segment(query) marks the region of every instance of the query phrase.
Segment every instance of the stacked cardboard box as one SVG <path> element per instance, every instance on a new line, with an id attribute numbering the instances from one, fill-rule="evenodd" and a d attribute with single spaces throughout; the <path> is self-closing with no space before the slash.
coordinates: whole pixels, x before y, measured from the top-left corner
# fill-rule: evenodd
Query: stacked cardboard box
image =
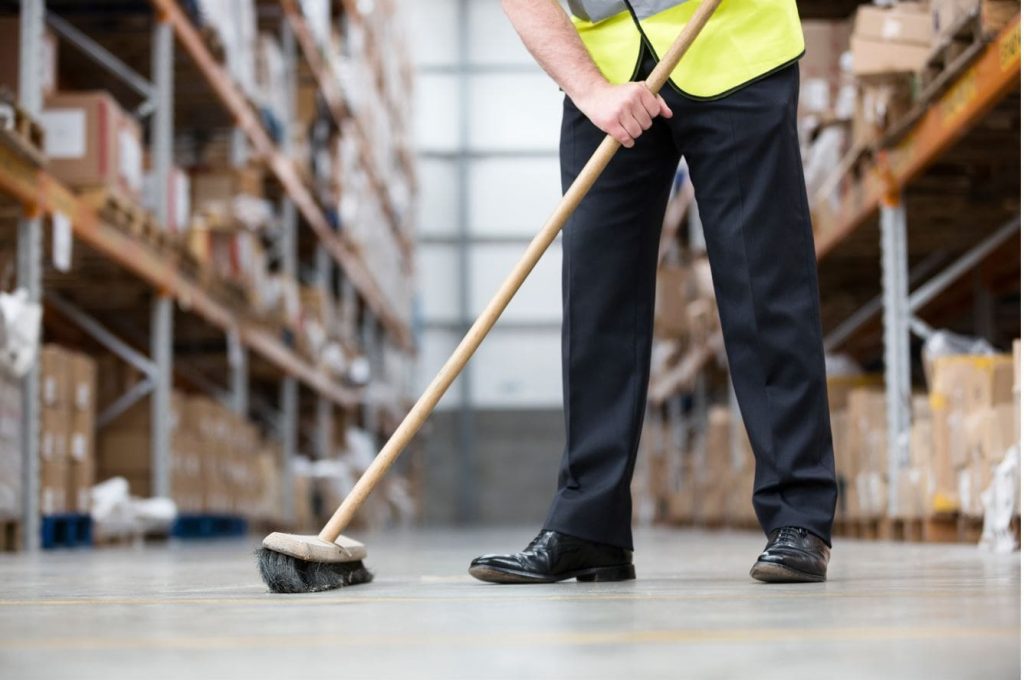
<path id="1" fill-rule="evenodd" d="M 1011 446 L 1019 441 L 1016 424 L 1018 416 L 1013 390 L 1015 381 L 1013 357 L 1009 355 L 974 356 L 962 355 L 936 358 L 930 368 L 930 398 L 933 439 L 932 481 L 929 491 L 930 509 L 937 511 L 956 509 L 967 516 L 980 516 L 982 512 L 980 494 L 990 484 L 993 467 L 1003 459 Z"/>
<path id="2" fill-rule="evenodd" d="M 276 444 L 264 438 L 253 424 L 212 399 L 173 393 L 170 413 L 171 443 L 170 475 L 171 495 L 180 512 L 241 515 L 248 518 L 273 519 L 280 510 L 280 493 L 276 489 L 280 453 Z M 150 402 L 143 400 L 102 430 L 99 438 L 98 455 L 101 480 L 117 475 L 127 478 L 132 495 L 152 496 L 152 469 L 150 453 L 151 429 Z"/>
<path id="3" fill-rule="evenodd" d="M 21 380 L 0 372 L 0 520 L 19 516 L 22 510 L 22 400 Z"/>
<path id="4" fill-rule="evenodd" d="M 41 353 L 41 397 L 42 403 L 40 437 L 40 507 L 43 515 L 67 512 L 84 513 L 89 512 L 89 492 L 94 482 L 95 474 L 96 363 L 90 357 L 53 345 L 45 345 Z"/>

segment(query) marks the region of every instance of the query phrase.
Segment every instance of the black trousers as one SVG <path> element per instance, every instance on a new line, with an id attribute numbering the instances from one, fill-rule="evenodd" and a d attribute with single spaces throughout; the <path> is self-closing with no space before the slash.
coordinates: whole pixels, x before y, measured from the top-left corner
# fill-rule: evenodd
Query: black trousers
<path id="1" fill-rule="evenodd" d="M 799 74 L 795 63 L 717 100 L 692 100 L 667 87 L 661 92 L 675 115 L 670 119 L 658 118 L 630 150 L 622 148 L 563 230 L 563 388 L 566 442 L 556 493 L 545 526 L 587 540 L 632 548 L 630 486 L 645 408 L 651 353 L 657 253 L 662 221 L 680 154 L 687 160 L 701 215 L 733 386 L 756 459 L 753 505 L 764 532 L 788 525 L 803 527 L 830 543 L 837 492 L 827 399 L 815 255 L 796 127 Z M 571 183 L 604 136 L 566 97 L 560 144 L 563 190 Z"/>

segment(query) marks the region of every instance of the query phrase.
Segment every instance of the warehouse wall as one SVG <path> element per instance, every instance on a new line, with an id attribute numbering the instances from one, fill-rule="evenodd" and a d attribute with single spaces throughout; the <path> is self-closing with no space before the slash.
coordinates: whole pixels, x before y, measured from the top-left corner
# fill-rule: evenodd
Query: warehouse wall
<path id="1" fill-rule="evenodd" d="M 557 146 L 562 94 L 533 62 L 501 11 L 500 3 L 487 0 L 420 0 L 409 4 L 418 78 L 415 96 L 416 134 L 420 179 L 418 284 L 422 325 L 419 386 L 426 385 L 460 339 L 468 323 L 480 312 L 558 201 L 560 194 Z M 560 364 L 560 248 L 557 244 L 546 255 L 474 359 L 468 374 L 468 384 L 456 383 L 442 402 L 428 446 L 427 520 L 443 521 L 533 521 L 553 488 L 553 477 L 562 446 Z M 529 498 L 541 488 L 539 502 L 509 504 L 508 499 Z"/>

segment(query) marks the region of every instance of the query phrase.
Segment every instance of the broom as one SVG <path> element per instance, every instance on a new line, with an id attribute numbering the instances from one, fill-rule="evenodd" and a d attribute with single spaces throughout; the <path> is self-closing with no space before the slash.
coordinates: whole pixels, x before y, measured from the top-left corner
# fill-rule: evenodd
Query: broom
<path id="1" fill-rule="evenodd" d="M 450 385 L 459 374 L 553 240 L 620 147 L 620 143 L 609 134 L 594 153 L 564 196 L 551 217 L 530 244 L 522 257 L 447 361 L 317 536 L 274 532 L 266 537 L 257 553 L 260 574 L 270 591 L 284 593 L 315 592 L 368 582 L 373 578 L 362 562 L 367 553 L 364 544 L 340 535 L 376 485 L 422 426 Z M 697 10 L 644 83 L 652 93 L 658 93 L 719 4 L 722 0 L 703 0 Z"/>

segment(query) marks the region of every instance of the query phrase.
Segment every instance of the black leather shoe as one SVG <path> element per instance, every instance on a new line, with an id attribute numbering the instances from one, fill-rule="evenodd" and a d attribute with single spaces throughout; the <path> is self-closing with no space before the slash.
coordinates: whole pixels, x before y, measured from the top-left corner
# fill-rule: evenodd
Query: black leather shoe
<path id="1" fill-rule="evenodd" d="M 591 542 L 545 529 L 521 552 L 505 555 L 485 555 L 472 560 L 468 573 L 480 580 L 495 583 L 550 583 L 575 578 L 579 581 L 618 581 L 635 579 L 635 571 L 632 562 L 632 551 L 607 545 Z"/>
<path id="2" fill-rule="evenodd" d="M 797 527 L 784 527 L 775 530 L 770 534 L 767 546 L 757 559 L 750 572 L 752 578 L 765 582 L 774 583 L 821 582 L 826 580 L 826 573 L 831 551 L 825 542 L 805 529 Z"/>

